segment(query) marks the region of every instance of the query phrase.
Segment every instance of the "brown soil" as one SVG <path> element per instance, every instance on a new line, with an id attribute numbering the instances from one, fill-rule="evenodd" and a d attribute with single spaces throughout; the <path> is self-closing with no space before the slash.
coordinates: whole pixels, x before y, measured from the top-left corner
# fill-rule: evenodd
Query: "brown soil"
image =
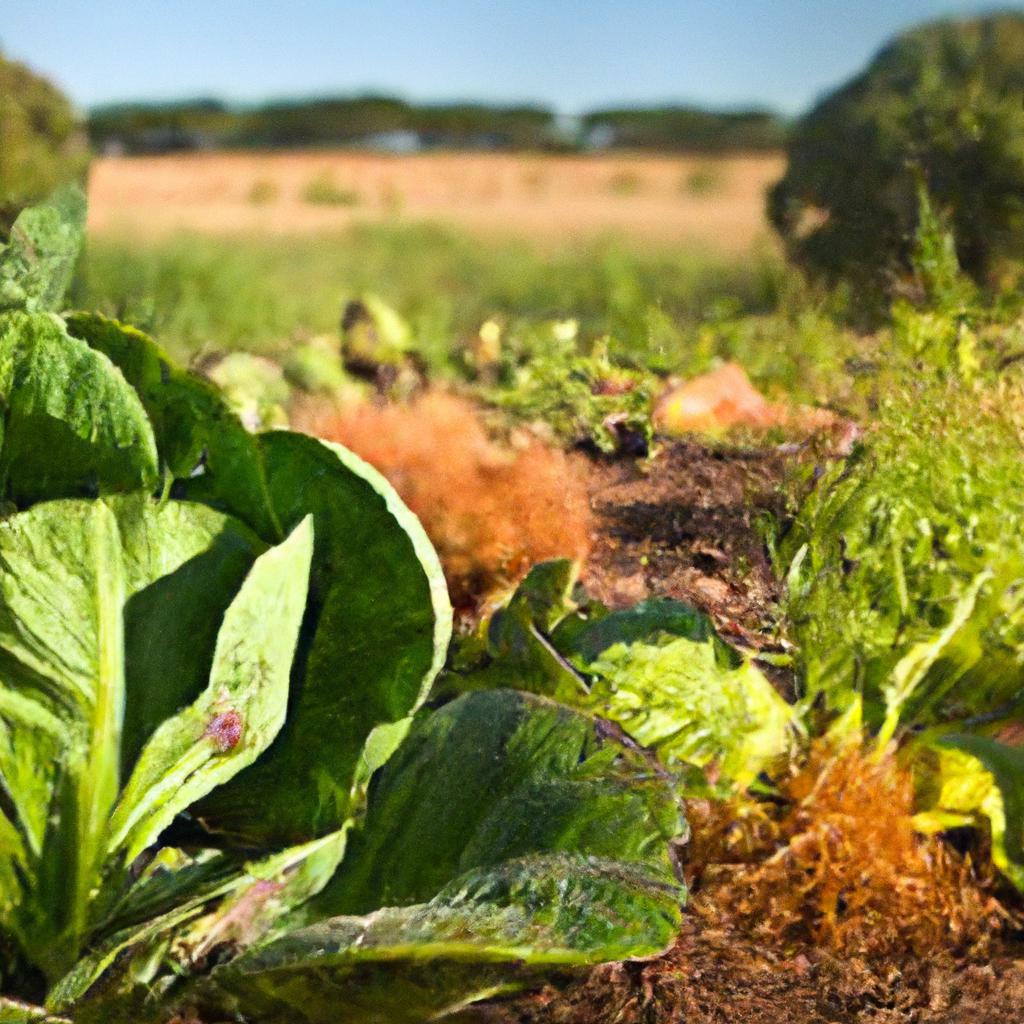
<path id="1" fill-rule="evenodd" d="M 89 230 L 157 235 L 171 231 L 305 233 L 338 230 L 362 221 L 430 220 L 449 222 L 474 231 L 564 241 L 613 232 L 651 244 L 689 243 L 727 254 L 743 254 L 768 233 L 764 217 L 764 191 L 783 174 L 784 157 L 773 154 L 721 158 L 611 155 L 565 156 L 436 153 L 401 157 L 341 151 L 337 152 L 216 153 L 142 157 L 104 157 L 93 162 L 89 190 Z M 346 194 L 347 205 L 312 204 L 303 197 L 311 182 L 327 182 Z M 719 185 L 699 194 L 686 186 L 691 174 L 712 167 Z"/>
<path id="2" fill-rule="evenodd" d="M 602 966 L 561 991 L 552 986 L 529 998 L 483 1009 L 476 1019 L 492 1024 L 863 1024 L 1015 1024 L 1024 1018 L 1024 946 L 1007 944 L 983 962 L 957 960 L 948 956 L 894 959 L 881 964 L 857 958 L 839 958 L 814 948 L 770 948 L 728 928 L 711 928 L 689 914 L 674 949 L 656 960 Z"/>
<path id="3" fill-rule="evenodd" d="M 757 525 L 759 517 L 785 514 L 787 468 L 793 465 L 797 455 L 776 449 L 712 449 L 696 443 L 665 442 L 650 460 L 593 462 L 590 491 L 597 524 L 592 552 L 583 577 L 590 593 L 610 606 L 624 606 L 651 596 L 670 596 L 695 605 L 710 613 L 723 633 L 750 646 L 761 647 L 769 642 L 778 590 Z"/>

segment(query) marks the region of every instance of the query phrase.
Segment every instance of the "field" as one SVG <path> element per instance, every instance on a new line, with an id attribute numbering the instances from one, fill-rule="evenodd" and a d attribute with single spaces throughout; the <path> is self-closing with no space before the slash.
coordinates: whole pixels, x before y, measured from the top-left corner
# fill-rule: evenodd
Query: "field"
<path id="1" fill-rule="evenodd" d="M 283 154 L 208 154 L 138 158 L 101 158 L 93 166 L 90 182 L 90 228 L 94 231 L 155 235 L 183 229 L 207 233 L 260 232 L 299 234 L 335 232 L 352 224 L 439 221 L 476 232 L 566 243 L 610 233 L 661 246 L 684 244 L 728 255 L 744 254 L 765 237 L 763 191 L 782 174 L 781 156 L 711 157 L 548 156 L 444 153 L 397 157 L 357 153 L 298 152 Z"/>
<path id="2" fill-rule="evenodd" d="M 100 159 L 91 175 L 84 255 L 76 266 L 44 217 L 15 232 L 0 261 L 6 399 L 0 549 L 10 592 L 0 592 L 0 635 L 35 706 L 12 717 L 25 802 L 0 805 L 0 826 L 38 798 L 31 766 L 50 733 L 16 730 L 66 714 L 71 745 L 84 735 L 94 760 L 68 760 L 75 814 L 55 813 L 39 845 L 47 858 L 86 848 L 51 900 L 50 864 L 14 839 L 0 847 L 0 880 L 24 877 L 0 958 L 10 992 L 54 1010 L 0 1021 L 368 1024 L 437 1020 L 515 1024 L 965 1024 L 1024 1005 L 1024 852 L 1007 823 L 1024 770 L 1017 748 L 1024 621 L 1024 389 L 1020 302 L 976 291 L 953 264 L 922 260 L 870 326 L 856 294 L 823 288 L 788 265 L 764 226 L 763 191 L 782 170 L 778 159 L 301 154 Z M 95 673 L 112 698 L 52 703 L 83 636 L 103 654 Z M 19 583 L 41 567 L 70 581 L 56 617 Z M 75 236 L 82 200 L 64 195 L 49 212 Z M 941 224 L 922 217 L 921 252 L 949 252 Z"/>

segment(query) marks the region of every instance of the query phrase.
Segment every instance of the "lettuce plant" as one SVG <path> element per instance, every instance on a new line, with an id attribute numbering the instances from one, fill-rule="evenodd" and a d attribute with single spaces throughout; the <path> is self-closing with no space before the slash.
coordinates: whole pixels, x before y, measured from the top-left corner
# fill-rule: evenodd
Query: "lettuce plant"
<path id="1" fill-rule="evenodd" d="M 0 1020 L 33 1018 L 13 1000 L 30 998 L 75 1021 L 159 1021 L 188 1010 L 267 1023 L 423 1019 L 486 995 L 533 983 L 543 971 L 656 952 L 671 941 L 681 896 L 667 849 L 684 828 L 674 794 L 643 753 L 609 735 L 597 720 L 539 696 L 496 690 L 425 707 L 450 639 L 451 611 L 437 558 L 417 521 L 380 475 L 348 451 L 289 431 L 249 434 L 213 385 L 175 367 L 148 336 L 92 313 L 56 316 L 81 234 L 83 204 L 70 192 L 21 217 L 0 257 L 0 495 L 6 514 L 0 522 L 0 992 Z M 221 946 L 216 937 L 241 915 L 251 926 Z"/>
<path id="2" fill-rule="evenodd" d="M 681 792 L 724 795 L 748 788 L 762 772 L 790 752 L 799 724 L 795 709 L 784 700 L 754 663 L 721 640 L 706 614 L 672 599 L 653 598 L 614 612 L 589 599 L 575 586 L 576 566 L 569 560 L 539 563 L 485 625 L 482 636 L 467 644 L 448 682 L 458 690 L 513 685 L 551 696 L 614 721 L 635 741 L 654 752 L 678 778 Z"/>

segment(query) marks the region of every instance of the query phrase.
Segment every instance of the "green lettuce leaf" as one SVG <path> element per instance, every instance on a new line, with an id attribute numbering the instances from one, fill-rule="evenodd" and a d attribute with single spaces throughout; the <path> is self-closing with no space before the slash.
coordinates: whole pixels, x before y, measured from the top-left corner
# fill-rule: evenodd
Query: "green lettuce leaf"
<path id="1" fill-rule="evenodd" d="M 264 1021 L 318 1023 L 422 1020 L 499 992 L 535 983 L 547 972 L 658 952 L 671 942 L 679 925 L 682 890 L 673 873 L 668 845 L 687 828 L 669 781 L 640 750 L 623 743 L 599 721 L 535 695 L 499 690 L 466 694 L 435 712 L 422 712 L 403 744 L 372 781 L 365 823 L 352 834 L 344 860 L 332 881 L 291 919 L 301 925 L 218 969 L 189 996 L 205 1011 Z"/>
<path id="2" fill-rule="evenodd" d="M 58 309 L 69 284 L 84 239 L 86 206 L 85 197 L 77 186 L 65 186 L 54 193 L 46 202 L 24 209 L 14 222 L 7 245 L 0 246 L 0 310 L 21 309 L 31 312 L 52 311 Z"/>
<path id="3" fill-rule="evenodd" d="M 130 863 L 150 845 L 176 815 L 257 759 L 284 724 L 291 664 L 305 604 L 313 542 L 311 519 L 307 517 L 283 543 L 259 556 L 226 612 L 217 639 L 207 687 L 191 705 L 167 719 L 157 728 L 141 752 L 109 823 L 110 850 L 122 850 L 125 861 Z"/>
<path id="4" fill-rule="evenodd" d="M 131 496 L 94 501 L 49 501 L 0 522 L 0 656 L 4 685 L 0 691 L 0 776 L 13 817 L 8 824 L 19 840 L 5 854 L 17 868 L 18 887 L 8 893 L 1 924 L 51 976 L 63 972 L 117 891 L 126 864 L 187 804 L 250 762 L 276 734 L 284 714 L 288 675 L 305 601 L 311 542 L 308 524 L 281 546 L 256 558 L 259 542 L 240 526 L 210 509 Z M 173 645 L 130 644 L 132 600 L 148 601 L 152 585 L 180 610 L 195 602 L 214 617 L 213 647 L 204 658 L 182 657 Z M 144 738 L 138 731 L 147 714 L 130 716 L 134 733 L 126 743 L 130 707 L 167 699 L 159 691 L 169 678 L 179 700 L 192 685 L 204 693 L 176 719 L 172 736 L 163 725 Z M 211 572 L 201 593 L 162 586 L 199 559 Z M 240 543 L 254 560 L 237 596 L 233 596 Z M 274 608 L 275 630 L 253 627 Z"/>
<path id="5" fill-rule="evenodd" d="M 153 489 L 159 481 L 156 444 L 149 421 L 137 395 L 108 359 L 67 334 L 60 320 L 50 315 L 18 312 L 0 315 L 0 397 L 5 413 L 0 434 L 0 494 L 20 505 L 47 499 Z"/>
<path id="6" fill-rule="evenodd" d="M 380 907 L 424 902 L 465 871 L 539 853 L 570 853 L 639 863 L 668 880 L 671 876 L 668 842 L 685 831 L 678 804 L 665 777 L 642 752 L 624 745 L 589 716 L 537 696 L 505 690 L 468 693 L 435 712 L 423 715 L 371 784 L 365 826 L 351 837 L 348 854 L 334 879 L 304 912 L 308 921 L 339 914 L 365 914 Z"/>
<path id="7" fill-rule="evenodd" d="M 949 734 L 936 741 L 934 745 L 938 753 L 938 765 L 927 780 L 930 793 L 927 809 L 915 817 L 916 824 L 923 831 L 938 831 L 988 820 L 991 832 L 993 862 L 1018 890 L 1024 893 L 1024 751 L 983 735 Z"/>
<path id="8" fill-rule="evenodd" d="M 741 789 L 747 788 L 761 772 L 790 748 L 795 720 L 794 708 L 777 693 L 765 676 L 749 661 L 734 662 L 721 657 L 713 642 L 676 638 L 657 644 L 615 644 L 587 667 L 597 677 L 589 698 L 592 709 L 617 721 L 637 742 L 654 750 L 670 770 L 686 763 L 703 768 L 713 764 L 720 780 Z"/>
<path id="9" fill-rule="evenodd" d="M 258 439 L 248 432 L 212 383 L 175 365 L 161 348 L 141 331 L 95 313 L 72 313 L 66 317 L 68 332 L 111 360 L 137 392 L 153 427 L 162 469 L 178 482 L 177 495 L 202 502 L 242 519 L 265 540 L 272 543 L 284 536 L 270 501 Z"/>
<path id="10" fill-rule="evenodd" d="M 233 785 L 203 803 L 200 816 L 218 842 L 253 847 L 293 845 L 338 829 L 349 816 L 353 795 L 383 751 L 379 738 L 418 709 L 442 664 L 451 632 L 451 611 L 439 562 L 419 523 L 380 474 L 345 449 L 286 431 L 250 435 L 212 385 L 176 368 L 151 339 L 129 327 L 93 314 L 73 314 L 68 319 L 70 330 L 113 361 L 137 390 L 152 422 L 163 468 L 176 481 L 170 493 L 227 511 L 249 524 L 264 540 L 273 542 L 308 515 L 313 515 L 316 538 L 309 601 L 298 658 L 293 673 L 288 721 L 272 751 Z"/>
<path id="11" fill-rule="evenodd" d="M 527 858 L 465 873 L 425 904 L 379 910 L 363 917 L 338 917 L 294 932 L 215 970 L 199 1005 L 271 1024 L 364 1024 L 375 1021 L 416 1023 L 451 1013 L 481 999 L 537 984 L 550 971 L 658 952 L 671 942 L 679 923 L 678 893 L 669 885 L 633 867 L 592 858 L 559 855 Z"/>
<path id="12" fill-rule="evenodd" d="M 407 718 L 423 703 L 445 658 L 451 631 L 451 609 L 440 563 L 418 520 L 379 473 L 346 449 L 291 432 L 277 431 L 260 436 L 272 501 L 280 522 L 287 528 L 311 513 L 316 537 L 303 646 L 295 669 L 286 726 L 265 757 L 201 805 L 200 814 L 210 827 L 248 845 L 291 845 L 339 828 L 351 814 L 353 787 L 363 773 L 364 749 L 384 730 Z"/>

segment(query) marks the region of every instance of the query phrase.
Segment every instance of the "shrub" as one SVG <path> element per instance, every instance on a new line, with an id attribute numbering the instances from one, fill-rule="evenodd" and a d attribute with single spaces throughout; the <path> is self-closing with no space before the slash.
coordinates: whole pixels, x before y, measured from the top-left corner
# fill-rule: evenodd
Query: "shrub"
<path id="1" fill-rule="evenodd" d="M 891 272 L 902 272 L 909 264 L 918 209 L 915 184 L 922 174 L 938 206 L 951 212 L 961 266 L 976 279 L 986 278 L 1003 260 L 1024 257 L 1024 16 L 1007 14 L 968 21 L 943 21 L 912 30 L 887 45 L 861 74 L 827 97 L 796 124 L 788 145 L 789 169 L 769 198 L 769 214 L 796 259 L 829 280 L 851 279 L 879 286 Z"/>
<path id="2" fill-rule="evenodd" d="M 312 205 L 337 206 L 352 207 L 358 205 L 360 200 L 359 194 L 355 190 L 339 187 L 329 175 L 325 174 L 309 181 L 303 190 L 302 197 L 305 202 Z"/>

